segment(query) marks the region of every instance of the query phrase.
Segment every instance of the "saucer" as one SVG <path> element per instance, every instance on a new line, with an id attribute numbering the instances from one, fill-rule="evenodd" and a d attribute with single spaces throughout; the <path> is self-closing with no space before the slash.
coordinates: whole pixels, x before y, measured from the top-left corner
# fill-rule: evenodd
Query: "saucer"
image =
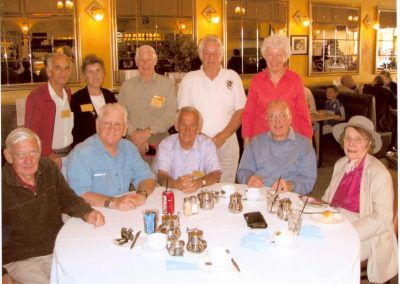
<path id="1" fill-rule="evenodd" d="M 223 265 L 220 265 L 210 264 L 212 262 L 207 254 L 204 254 L 199 260 L 198 265 L 200 269 L 206 272 L 211 273 L 231 273 L 236 271 L 236 270 L 233 265 L 230 261 Z"/>
<path id="2" fill-rule="evenodd" d="M 166 251 L 167 251 L 166 247 L 162 247 L 158 249 L 153 248 L 149 247 L 148 243 L 146 242 L 144 242 L 142 246 L 142 247 L 145 251 L 154 252 L 161 252 L 165 250 Z"/>
<path id="3" fill-rule="evenodd" d="M 311 217 L 311 219 L 318 223 L 325 224 L 338 224 L 343 222 L 344 221 L 344 217 L 339 213 L 333 213 L 333 215 L 329 217 L 326 217 L 322 214 L 313 214 Z"/>

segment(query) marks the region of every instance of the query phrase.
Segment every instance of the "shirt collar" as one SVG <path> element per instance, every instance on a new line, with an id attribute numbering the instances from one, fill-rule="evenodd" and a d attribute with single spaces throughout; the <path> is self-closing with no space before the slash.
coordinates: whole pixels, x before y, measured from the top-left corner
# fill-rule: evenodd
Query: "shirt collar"
<path id="1" fill-rule="evenodd" d="M 63 97 L 62 99 L 57 95 L 55 91 L 50 82 L 48 82 L 48 88 L 50 95 L 50 97 L 54 100 L 56 99 L 63 102 L 64 103 L 66 102 L 68 98 L 67 93 L 65 90 L 65 88 L 62 89 Z"/>
<path id="2" fill-rule="evenodd" d="M 266 77 L 264 78 L 269 78 L 270 80 L 270 75 L 269 77 L 270 72 L 268 67 L 263 71 L 262 72 L 262 76 Z M 281 79 L 285 77 L 286 76 L 288 72 L 287 73 L 288 69 L 286 65 L 284 68 L 284 72 Z"/>
<path id="3" fill-rule="evenodd" d="M 179 149 L 184 152 L 189 152 L 197 150 L 199 147 L 199 143 L 198 139 L 199 135 L 202 135 L 200 134 L 196 135 L 196 137 L 193 144 L 192 148 L 191 148 L 188 150 L 184 150 L 181 146 L 179 139 L 179 132 L 178 134 L 177 139 L 175 143 L 174 144 L 174 149 Z"/>
<path id="4" fill-rule="evenodd" d="M 156 79 L 157 74 L 158 73 L 154 72 L 152 78 L 148 82 L 152 81 Z M 144 82 L 140 74 L 137 76 L 138 81 L 143 82 Z"/>
<path id="5" fill-rule="evenodd" d="M 288 140 L 292 140 L 294 141 L 296 139 L 294 130 L 293 130 L 291 126 L 289 129 L 288 137 L 284 141 Z M 272 132 L 270 131 L 268 131 L 267 134 L 267 136 L 270 140 L 275 141 L 272 136 Z"/>
<path id="6" fill-rule="evenodd" d="M 200 69 L 204 77 L 205 77 L 211 80 L 207 75 L 204 70 L 203 67 L 203 65 L 201 65 Z M 217 75 L 213 80 L 214 80 L 218 77 L 219 77 L 221 73 L 223 68 L 222 65 L 221 65 Z"/>
<path id="7" fill-rule="evenodd" d="M 94 142 L 96 150 L 97 151 L 102 152 L 109 155 L 111 157 L 110 153 L 107 151 L 100 139 L 98 134 L 96 133 L 94 138 Z M 117 148 L 117 152 L 116 156 L 118 156 L 121 151 L 122 144 L 120 139 L 120 141 L 118 143 Z M 121 139 L 123 139 L 122 137 Z"/>

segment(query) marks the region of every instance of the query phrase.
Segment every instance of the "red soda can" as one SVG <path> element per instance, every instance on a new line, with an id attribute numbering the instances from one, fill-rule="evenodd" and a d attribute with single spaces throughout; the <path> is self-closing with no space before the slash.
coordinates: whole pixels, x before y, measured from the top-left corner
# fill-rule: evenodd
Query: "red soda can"
<path id="1" fill-rule="evenodd" d="M 171 191 L 170 191 L 167 190 L 162 193 L 162 206 L 163 214 L 173 214 L 174 212 L 174 193 Z"/>

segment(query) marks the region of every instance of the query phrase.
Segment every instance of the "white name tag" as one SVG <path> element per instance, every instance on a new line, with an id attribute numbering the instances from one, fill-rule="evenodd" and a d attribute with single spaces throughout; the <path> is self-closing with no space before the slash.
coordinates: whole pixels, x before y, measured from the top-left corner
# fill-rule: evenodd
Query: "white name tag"
<path id="1" fill-rule="evenodd" d="M 94 176 L 96 177 L 100 176 L 104 176 L 107 174 L 105 173 L 95 173 Z"/>

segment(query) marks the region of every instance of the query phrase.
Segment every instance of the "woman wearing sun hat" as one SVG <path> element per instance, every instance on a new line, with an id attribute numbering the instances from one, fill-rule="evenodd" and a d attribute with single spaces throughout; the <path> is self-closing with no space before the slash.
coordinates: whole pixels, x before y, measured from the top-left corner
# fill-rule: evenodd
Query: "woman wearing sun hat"
<path id="1" fill-rule="evenodd" d="M 338 160 L 335 165 L 331 181 L 322 199 L 330 203 L 351 221 L 357 232 L 360 239 L 360 261 L 368 260 L 367 272 L 369 281 L 381 283 L 390 279 L 396 275 L 398 270 L 397 257 L 397 242 L 393 227 L 393 185 L 390 173 L 380 161 L 370 154 L 378 153 L 382 146 L 381 138 L 374 130 L 374 125 L 369 119 L 363 116 L 353 116 L 348 122 L 335 125 L 332 131 L 335 138 L 342 146 L 346 155 Z"/>

